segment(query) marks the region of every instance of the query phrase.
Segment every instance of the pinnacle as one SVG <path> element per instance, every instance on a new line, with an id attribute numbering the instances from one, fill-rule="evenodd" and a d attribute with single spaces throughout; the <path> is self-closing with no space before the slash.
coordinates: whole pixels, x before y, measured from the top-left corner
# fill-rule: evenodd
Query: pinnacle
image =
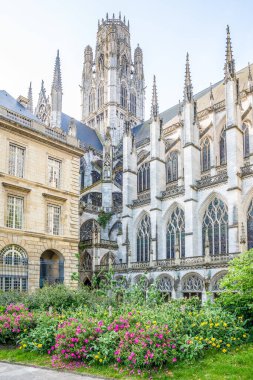
<path id="1" fill-rule="evenodd" d="M 227 24 L 226 33 L 227 33 L 226 40 L 226 50 L 225 65 L 224 69 L 225 73 L 225 80 L 229 80 L 234 78 L 235 76 L 235 65 L 233 57 L 232 43 L 231 42 L 230 29 L 228 25 Z"/>
<path id="2" fill-rule="evenodd" d="M 62 87 L 61 72 L 60 63 L 59 50 L 58 48 L 54 69 L 54 73 L 52 87 L 52 91 L 54 88 L 54 90 L 62 92 Z"/>
<path id="3" fill-rule="evenodd" d="M 153 81 L 153 87 L 152 96 L 151 113 L 151 118 L 157 119 L 159 112 L 158 100 L 157 91 L 156 81 L 156 77 L 154 74 Z"/>
<path id="4" fill-rule="evenodd" d="M 192 88 L 191 76 L 190 69 L 189 57 L 189 53 L 187 51 L 186 58 L 185 75 L 184 93 L 184 101 L 192 102 L 191 101 L 193 97 Z"/>

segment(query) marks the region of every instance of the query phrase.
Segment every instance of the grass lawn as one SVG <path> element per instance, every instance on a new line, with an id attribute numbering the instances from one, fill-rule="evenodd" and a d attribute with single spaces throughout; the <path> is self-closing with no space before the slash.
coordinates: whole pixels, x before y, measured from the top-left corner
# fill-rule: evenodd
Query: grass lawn
<path id="1" fill-rule="evenodd" d="M 167 380 L 171 378 L 173 379 L 188 380 L 200 380 L 204 379 L 213 380 L 249 380 L 253 379 L 253 344 L 246 344 L 237 351 L 232 351 L 228 354 L 213 352 L 209 352 L 204 358 L 197 361 L 180 363 L 174 364 L 169 370 L 165 369 L 157 373 L 152 374 L 152 379 Z M 30 352 L 26 352 L 16 349 L 4 349 L 0 348 L 0 360 L 11 362 L 21 363 L 39 366 L 51 367 L 50 357 L 48 355 L 38 354 Z M 105 367 L 101 366 L 99 367 L 85 368 L 79 369 L 75 372 L 82 373 L 91 374 L 114 379 L 126 379 L 133 380 L 140 379 L 140 377 L 130 376 L 126 374 L 117 372 L 111 367 Z M 146 378 L 150 377 L 146 374 Z"/>

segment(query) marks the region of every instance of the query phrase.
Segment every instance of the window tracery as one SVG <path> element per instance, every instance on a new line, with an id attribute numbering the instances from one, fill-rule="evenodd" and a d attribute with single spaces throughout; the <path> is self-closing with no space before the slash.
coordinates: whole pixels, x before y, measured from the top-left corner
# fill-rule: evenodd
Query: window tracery
<path id="1" fill-rule="evenodd" d="M 209 253 L 212 255 L 224 254 L 228 252 L 228 212 L 227 207 L 223 201 L 215 197 L 210 203 L 203 217 L 202 229 L 203 249 L 204 254 L 205 252 L 205 248 L 208 243 L 209 246 Z"/>
<path id="2" fill-rule="evenodd" d="M 137 180 L 137 191 L 138 193 L 150 189 L 150 163 L 148 162 L 149 163 L 145 163 L 138 169 Z"/>
<path id="3" fill-rule="evenodd" d="M 227 162 L 227 156 L 226 139 L 226 131 L 224 127 L 221 133 L 219 145 L 220 149 L 220 165 L 225 165 Z"/>
<path id="4" fill-rule="evenodd" d="M 244 157 L 248 157 L 250 153 L 249 135 L 249 128 L 247 124 L 243 124 L 242 128 L 243 134 L 243 149 Z"/>
<path id="5" fill-rule="evenodd" d="M 146 214 L 142 219 L 139 224 L 137 234 L 137 262 L 145 262 L 149 261 L 151 245 L 151 224 L 150 217 Z"/>
<path id="6" fill-rule="evenodd" d="M 210 170 L 211 165 L 210 158 L 210 142 L 208 138 L 206 138 L 202 144 L 201 147 L 201 165 L 202 171 L 205 171 Z"/>
<path id="7" fill-rule="evenodd" d="M 178 246 L 180 257 L 184 257 L 185 255 L 185 223 L 184 212 L 181 208 L 177 208 L 172 212 L 170 220 L 167 226 L 167 257 L 168 259 L 176 257 L 175 256 L 175 250 L 176 246 Z"/>
<path id="8" fill-rule="evenodd" d="M 167 183 L 174 181 L 176 181 L 178 178 L 178 153 L 176 152 L 172 152 L 168 158 L 166 165 L 166 175 Z"/>
<path id="9" fill-rule="evenodd" d="M 182 291 L 185 292 L 202 292 L 204 285 L 203 280 L 198 275 L 194 274 L 193 274 L 189 276 L 188 276 L 183 280 L 182 287 Z"/>

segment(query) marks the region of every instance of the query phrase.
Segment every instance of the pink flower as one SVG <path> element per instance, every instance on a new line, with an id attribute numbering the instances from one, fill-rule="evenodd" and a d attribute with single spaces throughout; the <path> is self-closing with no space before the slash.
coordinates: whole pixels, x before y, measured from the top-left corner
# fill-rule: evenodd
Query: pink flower
<path id="1" fill-rule="evenodd" d="M 177 358 L 175 356 L 172 360 L 172 362 L 176 362 L 177 360 Z"/>

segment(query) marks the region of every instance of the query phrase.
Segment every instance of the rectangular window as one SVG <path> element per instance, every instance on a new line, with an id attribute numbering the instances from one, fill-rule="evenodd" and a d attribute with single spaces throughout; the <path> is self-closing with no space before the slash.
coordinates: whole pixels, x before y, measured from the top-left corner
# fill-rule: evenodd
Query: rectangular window
<path id="1" fill-rule="evenodd" d="M 61 161 L 49 157 L 48 160 L 48 173 L 49 185 L 56 188 L 60 188 L 61 172 Z"/>
<path id="2" fill-rule="evenodd" d="M 23 178 L 24 174 L 24 163 L 25 153 L 25 149 L 16 145 L 10 143 L 9 148 L 9 174 L 15 176 Z"/>
<path id="3" fill-rule="evenodd" d="M 53 205 L 48 205 L 48 210 L 47 225 L 48 233 L 54 235 L 59 235 L 60 233 L 60 223 L 61 207 Z"/>
<path id="4" fill-rule="evenodd" d="M 6 226 L 11 228 L 22 229 L 23 225 L 24 202 L 23 198 L 10 195 L 8 195 L 7 200 L 7 219 Z"/>

